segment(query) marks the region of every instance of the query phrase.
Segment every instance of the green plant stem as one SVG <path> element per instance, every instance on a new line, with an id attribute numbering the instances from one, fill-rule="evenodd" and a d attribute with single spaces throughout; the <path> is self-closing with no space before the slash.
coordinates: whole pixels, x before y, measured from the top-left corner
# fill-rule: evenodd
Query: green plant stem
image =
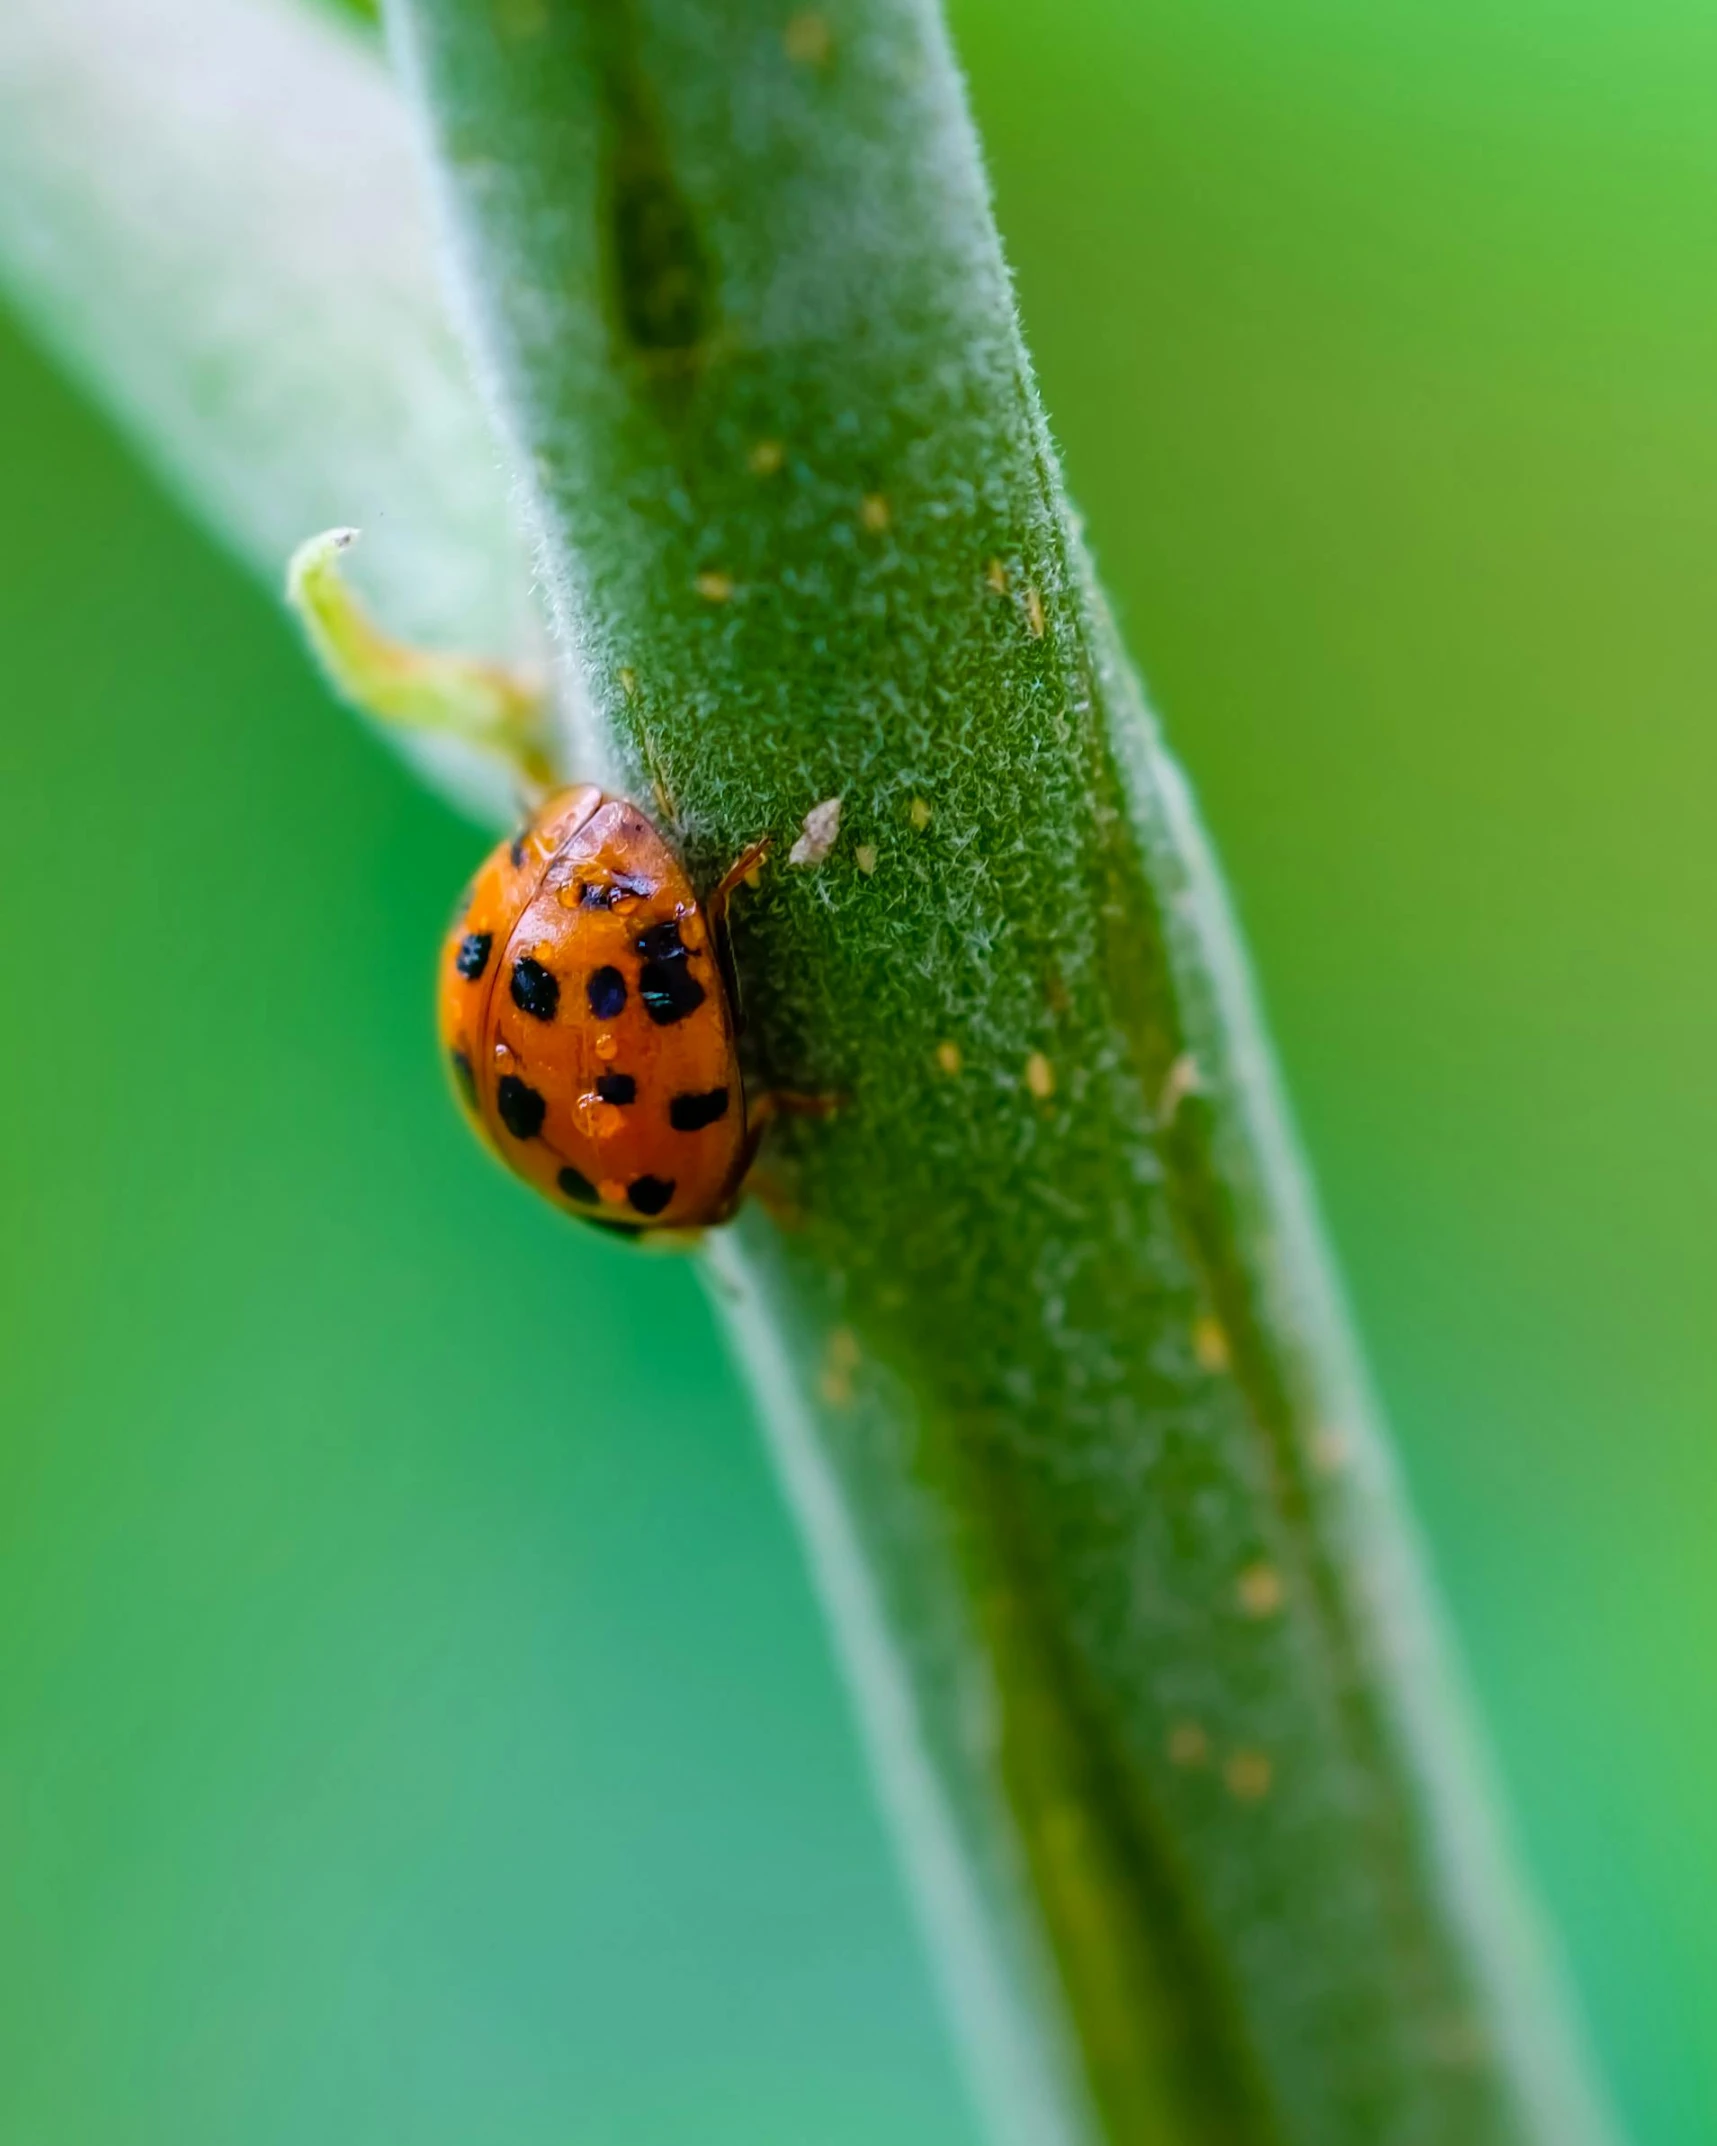
<path id="1" fill-rule="evenodd" d="M 834 1124 L 798 1128 L 774 1157 L 791 1228 L 752 1217 L 714 1263 L 832 1599 L 999 2135 L 1035 2140 L 1572 2146 L 1602 2129 L 1531 1957 L 1280 1132 L 1225 917 L 1190 813 L 1092 595 L 1026 366 L 958 82 L 935 13 L 911 0 L 850 0 L 815 18 L 744 0 L 396 0 L 390 28 L 434 130 L 467 300 L 541 527 L 548 596 L 637 789 L 658 793 L 699 867 L 841 795 L 842 841 L 818 870 L 776 873 L 739 919 L 759 1075 L 849 1098 Z"/>
<path id="2" fill-rule="evenodd" d="M 912 0 L 852 0 L 797 17 L 757 0 L 392 0 L 389 26 L 434 134 L 465 300 L 541 531 L 548 598 L 634 787 L 661 806 L 700 870 L 838 794 L 842 838 L 822 866 L 774 873 L 738 917 L 758 1077 L 848 1098 L 837 1121 L 794 1128 L 770 1160 L 788 1227 L 751 1215 L 711 1262 L 815 1551 L 999 2137 L 1301 2146 L 1575 2146 L 1603 2129 L 1527 1936 L 1281 1131 L 1226 916 L 1191 814 L 1092 594 L 1024 357 L 959 84 L 933 10 Z"/>

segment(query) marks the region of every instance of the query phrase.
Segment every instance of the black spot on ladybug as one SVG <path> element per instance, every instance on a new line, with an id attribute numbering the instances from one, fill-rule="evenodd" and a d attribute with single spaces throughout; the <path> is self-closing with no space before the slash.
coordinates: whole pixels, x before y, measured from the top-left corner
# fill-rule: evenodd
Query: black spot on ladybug
<path id="1" fill-rule="evenodd" d="M 640 1213 L 649 1216 L 659 1215 L 673 1198 L 676 1182 L 646 1175 L 633 1180 L 627 1188 L 627 1198 L 630 1205 Z"/>
<path id="2" fill-rule="evenodd" d="M 463 937 L 456 958 L 456 966 L 460 975 L 469 980 L 478 980 L 486 969 L 492 945 L 492 934 L 485 932 L 467 934 Z"/>
<path id="3" fill-rule="evenodd" d="M 477 1098 L 475 1077 L 471 1060 L 463 1050 L 454 1049 L 450 1054 L 450 1064 L 457 1088 L 468 1105 L 476 1108 Z"/>
<path id="4" fill-rule="evenodd" d="M 548 1022 L 554 1020 L 559 1004 L 559 985 L 555 975 L 533 958 L 525 955 L 514 964 L 509 992 L 514 1003 L 526 1014 L 539 1021 Z"/>
<path id="5" fill-rule="evenodd" d="M 611 1072 L 598 1077 L 595 1091 L 602 1101 L 619 1106 L 631 1105 L 636 1099 L 636 1081 L 632 1075 Z"/>
<path id="6" fill-rule="evenodd" d="M 505 1128 L 519 1141 L 531 1140 L 540 1132 L 546 1113 L 544 1097 L 516 1075 L 503 1075 L 497 1086 L 497 1108 Z"/>
<path id="7" fill-rule="evenodd" d="M 626 1003 L 627 989 L 624 977 L 616 967 L 605 966 L 592 973 L 587 983 L 587 998 L 592 1013 L 599 1019 L 611 1019 L 619 1015 Z"/>
<path id="8" fill-rule="evenodd" d="M 650 926 L 638 934 L 634 942 L 636 951 L 647 960 L 664 961 L 689 958 L 688 951 L 682 943 L 678 918 Z"/>
<path id="9" fill-rule="evenodd" d="M 659 1025 L 671 1025 L 689 1016 L 703 1003 L 706 994 L 702 985 L 690 975 L 682 963 L 652 963 L 644 964 L 639 977 L 640 997 L 651 1020 Z"/>
<path id="10" fill-rule="evenodd" d="M 651 1020 L 658 1025 L 673 1025 L 697 1010 L 705 999 L 704 987 L 689 973 L 690 952 L 681 942 L 678 921 L 669 920 L 640 932 L 635 942 L 636 950 L 645 957 L 639 979 L 640 997 Z"/>
<path id="11" fill-rule="evenodd" d="M 674 1096 L 670 1101 L 668 1114 L 671 1127 L 677 1131 L 694 1132 L 718 1121 L 726 1115 L 729 1105 L 729 1091 L 725 1086 L 701 1093 L 685 1093 Z"/>
<path id="12" fill-rule="evenodd" d="M 580 1172 L 569 1165 L 559 1171 L 557 1180 L 560 1190 L 570 1198 L 585 1204 L 596 1204 L 599 1198 L 597 1188 Z"/>
<path id="13" fill-rule="evenodd" d="M 519 831 L 512 840 L 509 846 L 509 857 L 514 869 L 521 869 L 524 863 L 526 842 L 529 832 L 528 827 Z"/>

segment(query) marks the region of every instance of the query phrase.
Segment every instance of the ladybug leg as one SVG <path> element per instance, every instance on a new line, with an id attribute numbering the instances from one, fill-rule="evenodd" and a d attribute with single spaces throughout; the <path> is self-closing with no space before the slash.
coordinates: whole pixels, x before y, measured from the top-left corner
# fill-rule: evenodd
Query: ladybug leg
<path id="1" fill-rule="evenodd" d="M 718 1224 L 731 1219 L 747 1189 L 755 1190 L 770 1214 L 785 1226 L 795 1226 L 800 1218 L 784 1188 L 772 1179 L 765 1180 L 761 1171 L 753 1178 L 753 1168 L 768 1127 L 779 1116 L 832 1117 L 844 1106 L 846 1099 L 838 1095 L 808 1095 L 797 1091 L 773 1089 L 748 1100 L 746 1136 L 727 1199 L 712 1220 Z"/>
<path id="2" fill-rule="evenodd" d="M 703 907 L 712 945 L 733 1014 L 736 1033 L 744 1032 L 743 1005 L 736 968 L 733 960 L 728 919 L 728 911 L 733 893 L 763 862 L 772 846 L 773 836 L 765 835 L 746 849 L 733 863 L 704 901 Z"/>
<path id="3" fill-rule="evenodd" d="M 508 764 L 528 796 L 540 796 L 556 779 L 550 754 L 547 694 L 540 679 L 505 665 L 441 652 L 416 649 L 390 638 L 377 626 L 343 581 L 336 562 L 357 536 L 354 530 L 331 530 L 300 545 L 287 568 L 286 596 L 329 680 L 344 698 L 383 724 L 456 738 Z"/>
<path id="4" fill-rule="evenodd" d="M 766 834 L 747 848 L 731 865 L 704 902 L 706 918 L 714 931 L 725 932 L 727 911 L 734 892 L 766 858 L 773 844 L 773 835 Z"/>
<path id="5" fill-rule="evenodd" d="M 775 1116 L 792 1116 L 821 1119 L 834 1116 L 845 1106 L 847 1099 L 839 1094 L 813 1094 L 783 1089 L 764 1091 L 752 1108 L 752 1123 L 765 1126 Z"/>

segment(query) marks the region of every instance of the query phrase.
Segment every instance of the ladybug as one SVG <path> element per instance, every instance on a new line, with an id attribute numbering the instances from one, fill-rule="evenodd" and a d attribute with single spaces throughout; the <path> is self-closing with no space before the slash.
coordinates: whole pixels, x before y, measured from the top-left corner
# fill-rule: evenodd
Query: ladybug
<path id="1" fill-rule="evenodd" d="M 728 899 L 768 851 L 768 838 L 746 850 L 701 904 L 681 863 L 647 815 L 628 801 L 583 784 L 550 795 L 516 836 L 498 845 L 479 871 L 443 943 L 438 982 L 439 1032 L 460 1100 L 475 1129 L 508 1166 L 567 1212 L 624 1233 L 702 1228 L 730 1218 L 775 1098 L 762 1097 L 749 1118 L 736 1049 L 737 1003 L 726 925 Z"/>

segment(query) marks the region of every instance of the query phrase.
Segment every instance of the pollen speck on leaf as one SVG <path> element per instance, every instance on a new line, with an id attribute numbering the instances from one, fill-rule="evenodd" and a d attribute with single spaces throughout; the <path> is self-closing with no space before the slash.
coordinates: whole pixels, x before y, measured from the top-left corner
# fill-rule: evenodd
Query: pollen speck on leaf
<path id="1" fill-rule="evenodd" d="M 829 1335 L 821 1383 L 822 1397 L 832 1405 L 843 1406 L 853 1399 L 853 1376 L 861 1359 L 861 1351 L 855 1335 L 847 1327 L 837 1327 Z"/>
<path id="2" fill-rule="evenodd" d="M 1281 1576 L 1275 1567 L 1263 1560 L 1246 1567 L 1240 1574 L 1236 1584 L 1237 1599 L 1242 1612 L 1249 1617 L 1261 1619 L 1273 1616 L 1281 1609 L 1284 1598 L 1284 1588 Z"/>
<path id="3" fill-rule="evenodd" d="M 1267 1796 L 1272 1783 L 1273 1769 L 1270 1759 L 1263 1753 L 1253 1750 L 1235 1750 L 1224 1767 L 1224 1779 L 1231 1795 L 1239 1802 L 1256 1802 Z"/>
<path id="4" fill-rule="evenodd" d="M 1048 1100 L 1053 1096 L 1056 1084 L 1054 1070 L 1048 1058 L 1041 1052 L 1034 1052 L 1028 1058 L 1025 1069 L 1026 1085 L 1033 1096 L 1040 1100 Z"/>
<path id="5" fill-rule="evenodd" d="M 1159 1124 L 1165 1126 L 1172 1122 L 1182 1101 L 1201 1089 L 1198 1062 L 1190 1052 L 1182 1052 L 1171 1064 L 1158 1100 L 1156 1113 Z"/>
<path id="6" fill-rule="evenodd" d="M 724 603 L 730 601 L 735 593 L 735 585 L 731 576 L 717 569 L 698 573 L 694 583 L 697 593 L 709 603 Z"/>
<path id="7" fill-rule="evenodd" d="M 958 1076 L 962 1070 L 963 1060 L 959 1046 L 951 1040 L 945 1040 L 937 1046 L 935 1054 L 937 1064 L 942 1073 L 950 1077 Z"/>
<path id="8" fill-rule="evenodd" d="M 1350 1455 L 1348 1440 L 1338 1428 L 1328 1427 L 1315 1432 L 1312 1442 L 1312 1459 L 1314 1467 L 1322 1475 L 1335 1475 L 1346 1465 Z"/>
<path id="9" fill-rule="evenodd" d="M 1215 1373 L 1226 1371 L 1231 1363 L 1228 1339 L 1219 1321 L 1209 1314 L 1195 1320 L 1192 1332 L 1192 1340 L 1196 1361 L 1204 1371 Z"/>
<path id="10" fill-rule="evenodd" d="M 814 10 L 804 10 L 794 15 L 785 25 L 783 40 L 787 56 L 797 64 L 820 68 L 828 63 L 833 51 L 833 34 L 825 18 Z"/>
<path id="11" fill-rule="evenodd" d="M 1168 1755 L 1171 1763 L 1178 1767 L 1188 1768 L 1201 1766 L 1207 1762 L 1210 1754 L 1209 1737 L 1200 1723 L 1188 1720 L 1173 1724 L 1168 1739 Z"/>

